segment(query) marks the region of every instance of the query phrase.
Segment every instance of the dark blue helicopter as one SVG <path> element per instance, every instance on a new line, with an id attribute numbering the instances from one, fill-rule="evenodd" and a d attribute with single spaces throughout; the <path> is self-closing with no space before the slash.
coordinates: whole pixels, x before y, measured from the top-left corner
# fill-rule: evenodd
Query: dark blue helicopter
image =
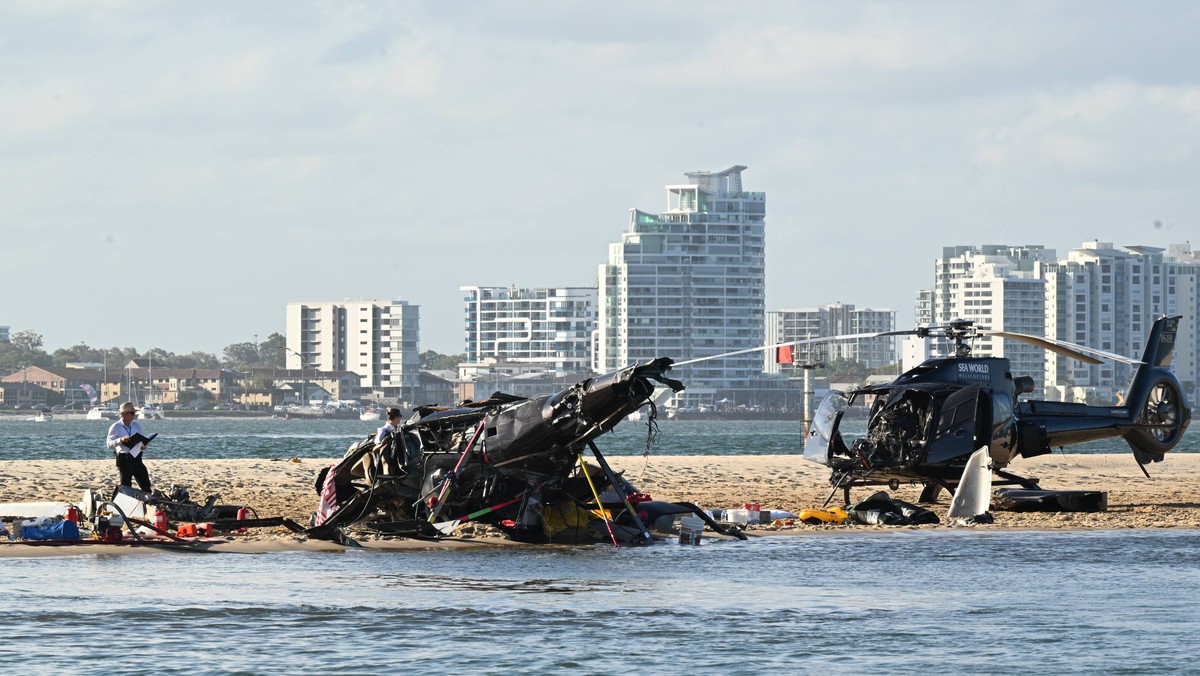
<path id="1" fill-rule="evenodd" d="M 1036 480 L 1019 477 L 1003 470 L 1018 456 L 1029 458 L 1051 452 L 1052 448 L 1116 437 L 1125 439 L 1140 467 L 1163 460 L 1164 454 L 1178 444 L 1190 422 L 1191 412 L 1179 381 L 1170 367 L 1180 316 L 1159 318 L 1152 326 L 1142 358 L 1137 360 L 1065 342 L 1016 333 L 988 330 L 963 319 L 944 326 L 873 335 L 914 334 L 921 337 L 941 337 L 953 342 L 954 355 L 927 360 L 889 383 L 861 388 L 846 395 L 835 391 L 825 398 L 818 409 L 804 447 L 805 458 L 830 467 L 832 490 L 843 489 L 847 504 L 852 486 L 924 484 L 921 502 L 933 502 L 942 488 L 954 491 L 973 452 L 985 447 L 992 471 L 1006 483 L 1037 489 Z M 1103 363 L 1095 356 L 1137 365 L 1123 402 L 1113 406 L 1017 399 L 1035 388 L 1032 378 L 1012 375 L 1008 358 L 970 356 L 969 340 L 986 335 L 1024 341 L 1087 363 Z M 861 398 L 871 398 L 865 433 L 851 434 L 840 426 L 848 406 Z"/>

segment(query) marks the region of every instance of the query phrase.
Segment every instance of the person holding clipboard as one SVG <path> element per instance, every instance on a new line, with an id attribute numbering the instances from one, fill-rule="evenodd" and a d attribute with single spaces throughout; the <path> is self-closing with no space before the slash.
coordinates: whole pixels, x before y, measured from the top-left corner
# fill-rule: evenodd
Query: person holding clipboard
<path id="1" fill-rule="evenodd" d="M 120 485 L 130 487 L 132 479 L 136 479 L 141 491 L 148 492 L 152 489 L 147 469 L 143 462 L 142 454 L 146 446 L 157 434 L 146 437 L 141 434 L 141 425 L 135 420 L 137 409 L 133 403 L 127 402 L 120 406 L 120 420 L 110 427 L 107 438 L 107 446 L 116 452 L 116 464 L 120 478 Z"/>

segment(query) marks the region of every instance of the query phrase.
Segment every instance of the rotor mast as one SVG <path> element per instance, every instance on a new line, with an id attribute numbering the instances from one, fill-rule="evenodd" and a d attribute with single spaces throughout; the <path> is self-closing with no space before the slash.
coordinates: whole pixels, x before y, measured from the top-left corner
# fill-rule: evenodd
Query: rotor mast
<path id="1" fill-rule="evenodd" d="M 814 369 L 825 367 L 823 350 L 815 344 L 809 344 L 794 352 L 793 368 L 802 369 L 803 379 L 802 383 L 803 417 L 803 437 L 806 441 L 810 432 L 813 417 L 814 391 L 812 382 Z"/>

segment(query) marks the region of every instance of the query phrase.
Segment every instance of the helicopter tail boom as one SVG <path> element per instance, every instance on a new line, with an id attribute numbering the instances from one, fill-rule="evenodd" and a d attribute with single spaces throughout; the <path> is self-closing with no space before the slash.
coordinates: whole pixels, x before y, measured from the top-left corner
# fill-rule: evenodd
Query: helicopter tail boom
<path id="1" fill-rule="evenodd" d="M 1190 421 L 1191 413 L 1179 381 L 1169 367 L 1179 320 L 1178 316 L 1159 318 L 1152 327 L 1142 361 L 1138 363 L 1123 403 L 1116 406 L 1092 406 L 1079 403 L 1036 401 L 1022 402 L 1022 433 L 1019 441 L 1022 456 L 1029 457 L 1049 452 L 1051 448 L 1119 436 L 1129 444 L 1138 462 L 1142 464 L 1160 461 L 1180 440 Z"/>

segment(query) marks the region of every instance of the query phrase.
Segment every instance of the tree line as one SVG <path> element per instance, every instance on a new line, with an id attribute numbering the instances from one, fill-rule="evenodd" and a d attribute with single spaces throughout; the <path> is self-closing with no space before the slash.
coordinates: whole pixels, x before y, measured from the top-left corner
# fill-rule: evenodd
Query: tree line
<path id="1" fill-rule="evenodd" d="M 193 368 L 202 369 L 225 368 L 239 370 L 258 368 L 285 368 L 285 337 L 275 332 L 259 343 L 249 341 L 231 344 L 225 347 L 221 358 L 211 353 L 199 351 L 183 354 L 177 354 L 157 347 L 142 351 L 129 347 L 95 348 L 83 343 L 67 348 L 61 348 L 49 353 L 43 350 L 43 337 L 35 331 L 27 330 L 12 334 L 8 343 L 0 342 L 0 372 L 9 373 L 18 371 L 29 366 L 60 367 L 72 362 L 103 364 L 118 369 L 133 359 L 150 360 L 153 365 L 165 368 Z"/>
<path id="2" fill-rule="evenodd" d="M 178 354 L 156 347 L 143 352 L 131 347 L 94 348 L 84 343 L 47 353 L 43 348 L 43 337 L 35 331 L 25 330 L 12 334 L 8 343 L 0 342 L 0 375 L 15 372 L 30 366 L 60 367 L 73 362 L 103 364 L 118 369 L 134 359 L 150 360 L 154 366 L 165 368 L 192 368 L 203 369 L 224 368 L 242 371 L 259 368 L 285 368 L 287 350 L 285 336 L 274 332 L 261 342 L 248 341 L 230 344 L 223 349 L 222 356 L 200 351 Z M 458 364 L 466 360 L 466 354 L 447 355 L 431 350 L 420 352 L 420 367 L 427 370 L 456 369 Z"/>

